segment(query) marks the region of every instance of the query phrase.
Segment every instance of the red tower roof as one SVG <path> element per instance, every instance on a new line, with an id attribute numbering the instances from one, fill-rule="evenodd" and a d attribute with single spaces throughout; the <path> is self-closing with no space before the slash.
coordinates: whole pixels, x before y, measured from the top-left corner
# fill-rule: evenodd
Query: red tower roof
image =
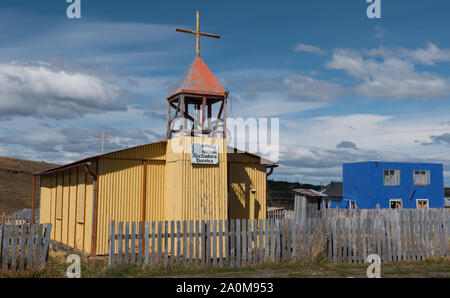
<path id="1" fill-rule="evenodd" d="M 205 95 L 214 95 L 225 96 L 226 90 L 222 86 L 217 79 L 212 73 L 205 63 L 198 55 L 186 70 L 182 76 L 178 81 L 167 97 L 169 98 L 176 94 L 181 93 L 193 93 Z"/>

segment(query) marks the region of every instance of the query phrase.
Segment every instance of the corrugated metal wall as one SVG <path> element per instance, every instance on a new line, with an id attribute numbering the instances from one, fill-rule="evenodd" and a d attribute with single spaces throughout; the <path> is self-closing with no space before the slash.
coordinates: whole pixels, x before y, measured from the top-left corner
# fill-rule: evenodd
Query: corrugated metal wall
<path id="1" fill-rule="evenodd" d="M 78 167 L 51 174 L 43 175 L 41 185 L 40 218 L 40 223 L 52 223 L 53 226 L 51 238 L 57 241 L 83 251 L 90 252 L 92 221 L 93 185 L 93 178 L 86 174 L 84 167 Z M 77 220 L 77 213 L 80 213 Z"/>
<path id="2" fill-rule="evenodd" d="M 140 146 L 103 155 L 93 159 L 90 168 L 94 173 L 98 169 L 98 202 L 96 255 L 107 254 L 109 226 L 110 221 L 142 221 L 143 191 L 145 184 L 145 221 L 244 218 L 266 218 L 266 168 L 257 157 L 245 154 L 219 154 L 219 165 L 192 165 L 190 161 L 190 147 L 192 142 L 218 143 L 221 151 L 225 148 L 225 140 L 220 139 L 181 137 L 162 142 Z M 54 227 L 52 231 L 52 239 L 84 251 L 91 253 L 91 244 L 94 195 L 93 177 L 82 166 L 42 176 L 41 195 L 41 223 L 52 223 Z M 182 145 L 183 151 L 174 150 L 169 144 L 173 141 Z M 169 149 L 166 155 L 166 145 Z M 146 178 L 144 183 L 144 168 Z"/>
<path id="3" fill-rule="evenodd" d="M 166 142 L 161 142 L 142 146 L 105 155 L 99 158 L 99 185 L 98 208 L 97 233 L 97 254 L 106 254 L 107 252 L 109 225 L 110 221 L 142 221 L 143 195 L 144 185 L 146 190 L 145 201 L 145 221 L 164 220 L 164 178 L 165 152 Z M 144 167 L 146 170 L 146 180 L 144 183 Z"/>
<path id="4" fill-rule="evenodd" d="M 228 153 L 228 159 L 229 199 L 228 214 L 229 218 L 242 219 L 253 219 L 266 218 L 266 167 L 264 164 L 260 164 L 260 158 L 258 157 L 242 153 Z"/>
<path id="5" fill-rule="evenodd" d="M 166 191 L 165 208 L 166 220 L 190 220 L 227 219 L 227 180 L 226 155 L 224 151 L 226 147 L 225 139 L 219 138 L 178 137 L 169 140 L 168 143 L 166 169 Z M 202 143 L 219 144 L 219 163 L 216 165 L 201 165 L 191 164 L 191 158 L 190 151 L 192 143 Z"/>

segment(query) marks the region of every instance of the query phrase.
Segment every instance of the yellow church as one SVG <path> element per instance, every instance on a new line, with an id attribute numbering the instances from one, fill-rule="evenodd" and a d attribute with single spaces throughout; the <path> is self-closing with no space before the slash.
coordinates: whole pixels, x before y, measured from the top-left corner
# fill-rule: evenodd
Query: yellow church
<path id="1" fill-rule="evenodd" d="M 197 31 L 177 29 L 177 31 L 197 34 L 197 56 L 167 96 L 167 140 L 90 157 L 57 168 L 34 174 L 40 177 L 40 223 L 51 223 L 53 227 L 51 239 L 92 255 L 106 255 L 108 250 L 109 223 L 113 221 L 132 222 L 186 220 L 255 219 L 266 218 L 266 179 L 277 165 L 256 155 L 240 151 L 227 146 L 226 110 L 228 93 L 199 56 L 199 35 L 218 37 L 200 32 L 197 20 Z"/>

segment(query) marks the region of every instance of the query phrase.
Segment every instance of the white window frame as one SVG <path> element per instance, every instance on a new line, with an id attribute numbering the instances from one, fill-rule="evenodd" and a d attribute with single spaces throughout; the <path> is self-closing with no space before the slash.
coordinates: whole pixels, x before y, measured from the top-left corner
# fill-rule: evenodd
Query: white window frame
<path id="1" fill-rule="evenodd" d="M 424 209 L 429 209 L 429 199 L 416 199 L 416 209 L 420 209 L 418 208 L 419 204 L 419 201 L 426 201 L 427 203 L 426 208 Z"/>
<path id="2" fill-rule="evenodd" d="M 389 209 L 402 209 L 403 207 L 403 203 L 402 199 L 390 199 L 389 202 Z M 401 207 L 399 208 L 392 208 L 391 206 L 392 202 L 399 202 L 401 203 Z"/>
<path id="3" fill-rule="evenodd" d="M 383 175 L 382 177 L 383 181 L 383 185 L 386 186 L 397 186 L 401 184 L 401 171 L 398 169 L 383 169 Z M 394 179 L 394 183 L 388 182 L 390 183 L 386 183 L 385 176 L 385 172 L 388 171 L 394 171 L 394 176 L 393 174 Z M 396 182 L 396 177 L 398 176 L 398 182 L 397 180 Z M 390 172 L 389 175 L 390 177 Z M 396 174 L 398 173 L 398 175 Z"/>
<path id="4" fill-rule="evenodd" d="M 349 200 L 349 209 L 354 210 L 358 209 L 357 208 L 356 200 Z M 352 203 L 354 203 L 354 208 L 352 208 Z"/>
<path id="5" fill-rule="evenodd" d="M 430 185 L 430 181 L 431 179 L 430 175 L 431 175 L 429 170 L 414 170 L 413 173 L 413 184 L 416 186 L 425 186 Z M 420 174 L 418 175 L 422 176 L 422 173 L 425 173 L 425 183 L 416 183 L 416 172 L 420 172 Z"/>

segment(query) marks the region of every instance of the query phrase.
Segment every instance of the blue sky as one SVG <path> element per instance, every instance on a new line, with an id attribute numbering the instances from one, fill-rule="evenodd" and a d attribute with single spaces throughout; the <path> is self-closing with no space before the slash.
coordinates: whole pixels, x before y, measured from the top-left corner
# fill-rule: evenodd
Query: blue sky
<path id="1" fill-rule="evenodd" d="M 363 0 L 329 1 L 154 1 L 82 0 L 82 19 L 67 19 L 65 0 L 30 1 L 4 0 L 0 3 L 0 155 L 62 163 L 97 154 L 100 149 L 99 141 L 91 136 L 100 134 L 102 129 L 113 138 L 105 143 L 106 152 L 163 139 L 165 131 L 166 94 L 195 56 L 194 37 L 173 31 L 177 27 L 194 29 L 195 10 L 201 10 L 201 31 L 222 35 L 220 40 L 205 38 L 201 39 L 201 56 L 232 96 L 232 115 L 244 117 L 278 117 L 280 121 L 280 166 L 273 174 L 273 179 L 318 183 L 341 180 L 341 163 L 366 160 L 443 162 L 446 185 L 450 186 L 450 54 L 448 1 L 382 0 L 382 19 L 369 19 L 366 15 L 367 2 Z"/>

